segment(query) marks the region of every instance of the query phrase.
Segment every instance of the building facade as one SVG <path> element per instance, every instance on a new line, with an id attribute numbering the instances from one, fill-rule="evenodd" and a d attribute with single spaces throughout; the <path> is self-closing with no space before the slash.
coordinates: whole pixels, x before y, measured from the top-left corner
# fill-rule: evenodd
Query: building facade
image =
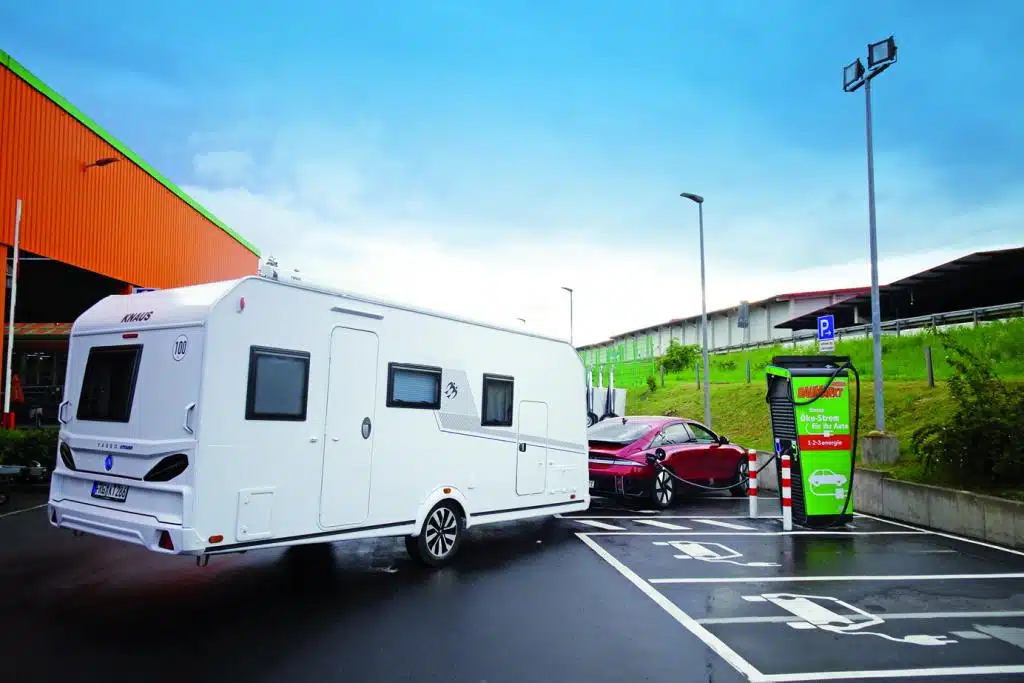
<path id="1" fill-rule="evenodd" d="M 137 288 L 167 288 L 256 274 L 259 266 L 259 251 L 6 53 L 0 52 L 0 247 L 5 253 L 0 272 L 8 286 L 0 307 L 4 328 L 4 361 L 8 336 L 14 332 L 13 372 L 18 375 L 26 401 L 14 407 L 20 423 L 42 411 L 42 421 L 52 421 L 62 388 L 70 323 L 84 310 L 107 294 L 132 292 Z M 13 331 L 8 323 L 11 308 L 16 232 L 18 256 Z"/>

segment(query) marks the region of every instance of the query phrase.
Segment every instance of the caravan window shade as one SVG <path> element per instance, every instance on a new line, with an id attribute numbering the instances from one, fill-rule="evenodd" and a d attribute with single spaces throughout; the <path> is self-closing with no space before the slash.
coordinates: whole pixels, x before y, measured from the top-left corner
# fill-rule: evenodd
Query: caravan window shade
<path id="1" fill-rule="evenodd" d="M 441 368 L 400 365 L 392 363 L 389 367 L 387 407 L 401 407 L 439 409 L 440 405 Z"/>
<path id="2" fill-rule="evenodd" d="M 301 421 L 306 420 L 310 355 L 306 352 L 253 347 L 250 352 L 249 383 L 247 394 L 246 419 L 273 420 L 292 420 Z"/>
<path id="3" fill-rule="evenodd" d="M 130 418 L 142 349 L 142 345 L 123 345 L 121 346 L 93 347 L 89 353 L 84 374 L 76 416 L 78 420 L 89 421 L 128 422 Z"/>
<path id="4" fill-rule="evenodd" d="M 483 426 L 511 426 L 513 422 L 513 393 L 514 385 L 512 377 L 502 377 L 490 375 L 484 375 L 483 382 L 482 418 L 481 422 Z"/>

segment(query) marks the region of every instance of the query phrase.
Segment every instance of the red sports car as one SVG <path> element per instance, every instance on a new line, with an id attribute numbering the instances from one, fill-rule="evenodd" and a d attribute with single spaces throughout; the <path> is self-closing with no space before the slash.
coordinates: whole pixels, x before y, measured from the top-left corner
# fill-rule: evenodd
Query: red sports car
<path id="1" fill-rule="evenodd" d="M 593 495 L 607 495 L 623 499 L 646 500 L 662 510 L 676 502 L 680 489 L 689 488 L 647 460 L 650 454 L 663 463 L 664 467 L 679 477 L 703 486 L 721 487 L 736 484 L 728 489 L 734 495 L 739 496 L 748 493 L 747 450 L 730 443 L 726 437 L 718 435 L 694 420 L 659 416 L 629 416 L 608 418 L 588 428 L 590 491 Z"/>

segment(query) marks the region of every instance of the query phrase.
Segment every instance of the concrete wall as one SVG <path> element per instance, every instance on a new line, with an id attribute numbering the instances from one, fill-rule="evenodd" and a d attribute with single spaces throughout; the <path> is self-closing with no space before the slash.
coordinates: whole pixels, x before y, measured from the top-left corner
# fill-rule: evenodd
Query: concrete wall
<path id="1" fill-rule="evenodd" d="M 854 480 L 853 506 L 855 511 L 913 525 L 1014 548 L 1024 549 L 1024 503 L 957 490 L 896 480 L 881 471 L 857 468 Z M 759 490 L 778 493 L 778 483 L 775 462 L 758 473 Z M 767 462 L 772 454 L 758 452 L 758 468 Z"/>

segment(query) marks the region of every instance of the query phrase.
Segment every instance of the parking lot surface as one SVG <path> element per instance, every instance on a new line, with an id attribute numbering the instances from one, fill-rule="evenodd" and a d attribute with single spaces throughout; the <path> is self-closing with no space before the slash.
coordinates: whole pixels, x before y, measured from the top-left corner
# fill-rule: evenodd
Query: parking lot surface
<path id="1" fill-rule="evenodd" d="M 149 681 L 361 681 L 530 682 L 903 680 L 1024 681 L 1024 554 L 863 516 L 848 530 L 782 532 L 777 499 L 762 499 L 761 517 L 749 520 L 744 498 L 691 499 L 666 512 L 621 507 L 598 499 L 586 514 L 474 529 L 454 566 L 439 571 L 417 568 L 406 556 L 400 540 L 355 541 L 322 548 L 262 551 L 212 559 L 208 567 L 93 537 L 75 537 L 48 527 L 42 508 L 0 518 L 0 615 L 6 627 L 0 654 L 11 681 L 120 680 Z"/>

